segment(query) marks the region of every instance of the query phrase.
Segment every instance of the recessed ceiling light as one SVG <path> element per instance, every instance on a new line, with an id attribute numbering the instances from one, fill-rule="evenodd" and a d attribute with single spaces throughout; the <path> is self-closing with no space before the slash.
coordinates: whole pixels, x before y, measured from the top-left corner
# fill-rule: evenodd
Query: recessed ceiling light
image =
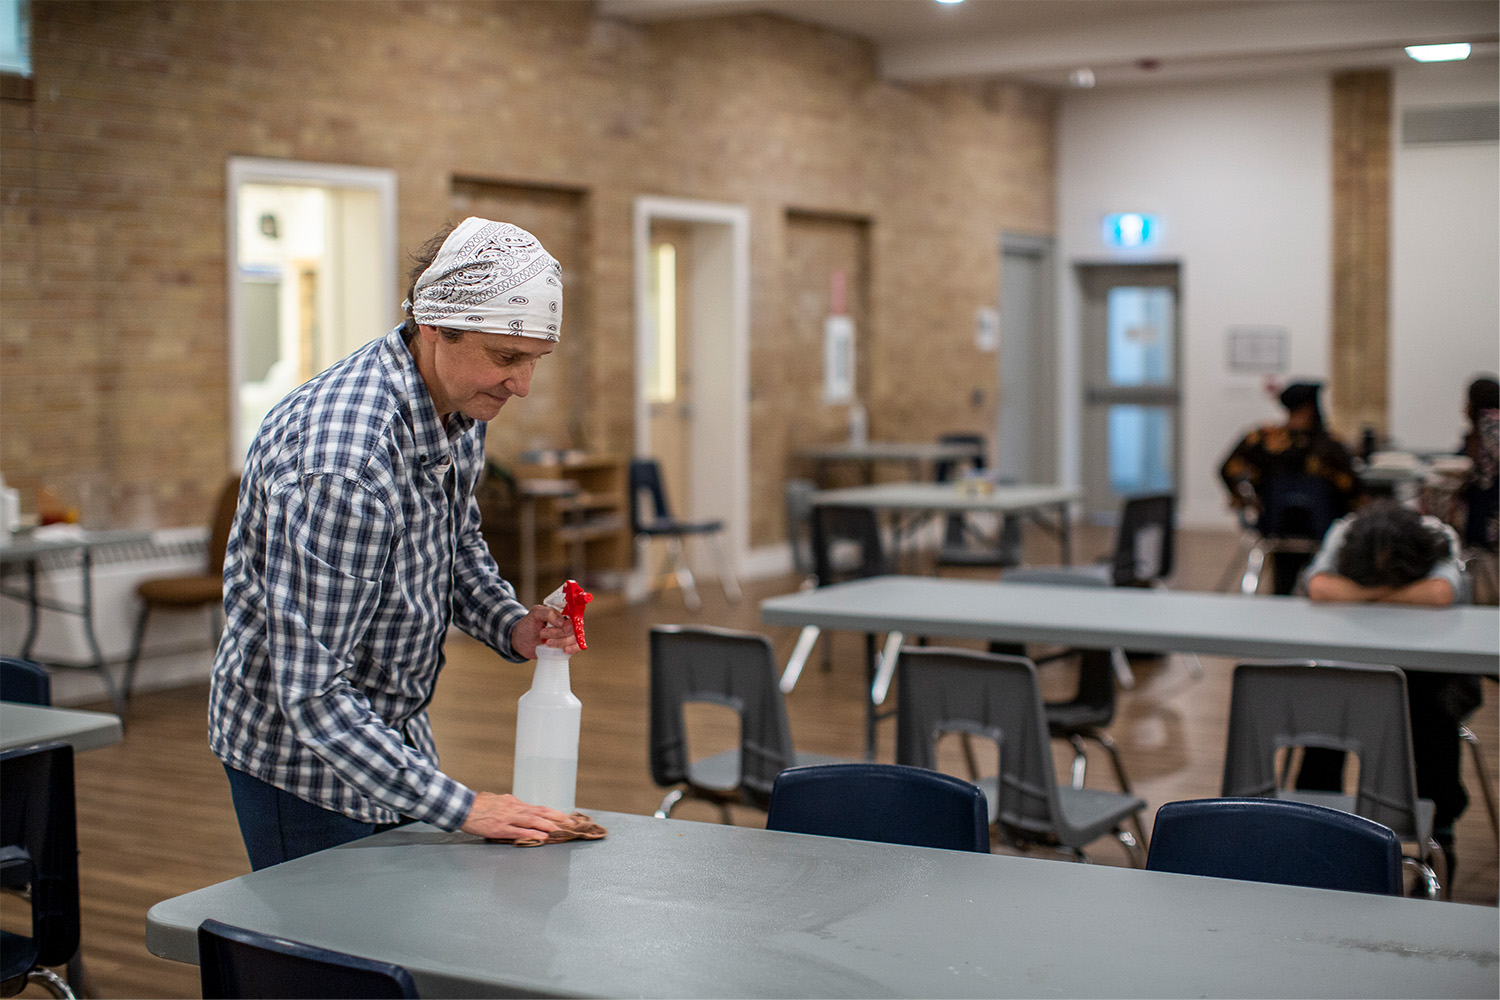
<path id="1" fill-rule="evenodd" d="M 947 4 L 955 4 L 962 3 L 964 0 L 937 0 L 938 3 Z"/>
<path id="2" fill-rule="evenodd" d="M 1449 43 L 1447 44 L 1415 45 L 1405 47 L 1406 54 L 1415 60 L 1423 62 L 1450 61 L 1466 59 L 1470 55 L 1471 47 L 1469 43 Z"/>

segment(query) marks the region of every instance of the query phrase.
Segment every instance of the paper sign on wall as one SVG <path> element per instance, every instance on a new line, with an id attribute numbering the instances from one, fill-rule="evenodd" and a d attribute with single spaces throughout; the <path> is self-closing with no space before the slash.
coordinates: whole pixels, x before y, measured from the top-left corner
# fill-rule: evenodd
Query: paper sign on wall
<path id="1" fill-rule="evenodd" d="M 832 404 L 852 402 L 854 398 L 854 326 L 852 318 L 846 315 L 829 315 L 824 322 L 825 373 L 824 388 L 824 402 Z"/>

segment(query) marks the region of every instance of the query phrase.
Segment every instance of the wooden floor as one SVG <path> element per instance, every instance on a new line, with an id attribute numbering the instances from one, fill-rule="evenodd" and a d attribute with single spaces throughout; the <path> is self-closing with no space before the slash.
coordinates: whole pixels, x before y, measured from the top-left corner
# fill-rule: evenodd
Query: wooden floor
<path id="1" fill-rule="evenodd" d="M 138 695 L 121 745 L 79 755 L 77 769 L 85 959 L 97 997 L 194 997 L 199 995 L 197 968 L 157 959 L 144 950 L 145 911 L 157 901 L 248 872 L 222 769 L 205 746 L 206 686 Z M 597 604 L 588 623 L 590 650 L 573 659 L 573 687 L 584 706 L 578 798 L 581 808 L 649 814 L 663 795 L 651 782 L 647 765 L 647 628 L 652 623 L 698 622 L 754 629 L 772 636 L 783 662 L 796 636 L 788 630 L 763 628 L 758 621 L 757 600 L 795 588 L 794 578 L 748 584 L 745 601 L 731 607 L 717 590 L 706 590 L 703 611 L 687 615 L 676 592 L 665 592 L 638 606 Z M 1149 802 L 1147 820 L 1166 801 L 1217 794 L 1226 727 L 1230 661 L 1205 657 L 1201 676 L 1193 676 L 1184 658 L 1137 663 L 1137 686 L 1122 695 L 1114 732 L 1137 793 Z M 449 661 L 431 709 L 445 770 L 473 787 L 504 792 L 510 781 L 516 700 L 529 685 L 531 668 L 507 664 L 478 644 L 461 636 L 449 643 Z M 832 670 L 819 670 L 820 649 L 788 701 L 793 736 L 800 749 L 857 758 L 863 751 L 861 636 L 834 635 Z M 1467 756 L 1464 775 L 1474 801 L 1458 825 L 1455 900 L 1494 906 L 1497 901 L 1497 849 Z M 1233 548 L 1232 537 L 1181 532 L 1177 589 L 1213 590 Z M 1487 701 L 1471 722 L 1486 750 L 1492 778 L 1500 757 L 1494 684 L 1486 684 Z M 693 736 L 727 746 L 731 731 L 720 716 L 693 717 Z M 1099 864 L 1128 864 L 1120 845 L 1101 840 L 1092 857 Z M 1105 550 L 1107 534 L 1085 530 L 1075 549 L 1086 557 Z M 1067 690 L 1065 666 L 1043 669 L 1049 695 Z M 685 802 L 676 818 L 717 821 L 715 809 Z M 1045 540 L 1028 540 L 1028 554 L 1037 561 L 1056 560 Z M 879 758 L 893 760 L 893 723 L 882 726 Z M 1089 769 L 1089 783 L 1110 786 L 1109 767 L 1101 759 Z M 749 810 L 735 813 L 740 824 L 759 825 L 764 817 Z M 7 899 L 6 925 L 24 915 Z M 944 763 L 962 774 L 954 751 Z M 33 986 L 25 996 L 47 995 Z"/>

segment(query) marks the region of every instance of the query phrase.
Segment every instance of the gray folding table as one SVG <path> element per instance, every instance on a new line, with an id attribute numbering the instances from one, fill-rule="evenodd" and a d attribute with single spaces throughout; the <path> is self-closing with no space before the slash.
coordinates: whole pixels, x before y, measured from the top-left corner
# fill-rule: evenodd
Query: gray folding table
<path id="1" fill-rule="evenodd" d="M 423 996 L 884 997 L 1174 997 L 1187 996 L 1327 997 L 1496 996 L 1500 911 L 1489 907 L 1221 880 L 1061 861 L 933 850 L 595 811 L 607 839 L 519 849 L 417 824 L 160 902 L 147 913 L 146 947 L 161 958 L 196 962 L 196 927 L 206 918 L 406 966 Z"/>

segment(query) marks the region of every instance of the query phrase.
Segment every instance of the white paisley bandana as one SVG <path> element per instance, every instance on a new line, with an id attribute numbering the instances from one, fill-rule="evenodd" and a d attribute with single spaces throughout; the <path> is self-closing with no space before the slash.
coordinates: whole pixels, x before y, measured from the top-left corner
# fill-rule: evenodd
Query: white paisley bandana
<path id="1" fill-rule="evenodd" d="M 432 264 L 423 273 L 414 287 L 414 301 L 403 304 L 418 324 L 453 329 L 515 335 L 555 341 L 559 339 L 562 310 L 561 267 L 532 234 L 512 224 L 469 217 L 447 237 Z"/>

